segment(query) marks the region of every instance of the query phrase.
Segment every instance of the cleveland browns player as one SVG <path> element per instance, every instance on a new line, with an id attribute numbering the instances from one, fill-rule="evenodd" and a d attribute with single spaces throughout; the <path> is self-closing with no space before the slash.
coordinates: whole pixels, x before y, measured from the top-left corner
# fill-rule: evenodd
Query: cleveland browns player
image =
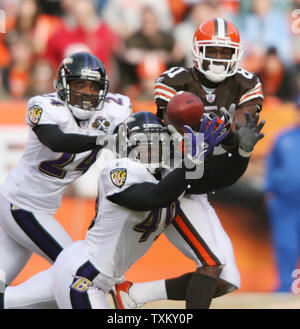
<path id="1" fill-rule="evenodd" d="M 197 268 L 196 272 L 187 273 L 177 278 L 143 283 L 133 283 L 126 281 L 117 285 L 112 293 L 117 301 L 116 307 L 123 308 L 136 308 L 149 301 L 165 299 L 186 300 L 186 308 L 209 308 L 212 298 L 226 294 L 239 288 L 240 284 L 240 279 L 231 242 L 223 228 L 215 211 L 207 199 L 207 193 L 232 185 L 241 177 L 247 168 L 251 152 L 258 140 L 264 136 L 260 132 L 264 124 L 264 120 L 258 124 L 259 114 L 262 108 L 263 96 L 262 85 L 257 76 L 239 67 L 243 52 L 240 42 L 239 32 L 231 22 L 222 18 L 215 18 L 200 25 L 195 32 L 193 39 L 192 52 L 194 63 L 193 68 L 173 67 L 157 78 L 155 86 L 155 101 L 157 105 L 157 116 L 167 121 L 166 112 L 167 104 L 178 91 L 188 91 L 200 96 L 205 106 L 205 114 L 212 116 L 218 115 L 228 126 L 228 135 L 219 145 L 215 147 L 213 155 L 205 161 L 205 172 L 210 171 L 224 174 L 210 177 L 209 184 L 201 183 L 201 179 L 191 186 L 180 203 L 180 212 L 171 225 L 164 231 L 166 238 L 188 257 L 195 261 Z M 223 167 L 230 160 L 234 163 L 230 171 L 224 173 Z M 197 129 L 199 123 L 195 122 L 193 129 Z"/>

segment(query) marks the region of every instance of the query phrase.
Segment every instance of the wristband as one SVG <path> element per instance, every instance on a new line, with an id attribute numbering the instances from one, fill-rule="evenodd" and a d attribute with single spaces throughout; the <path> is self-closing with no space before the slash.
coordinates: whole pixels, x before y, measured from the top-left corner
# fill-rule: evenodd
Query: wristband
<path id="1" fill-rule="evenodd" d="M 239 155 L 246 158 L 246 157 L 250 157 L 251 152 L 252 151 L 248 152 L 244 150 L 240 147 L 239 146 L 238 151 Z"/>

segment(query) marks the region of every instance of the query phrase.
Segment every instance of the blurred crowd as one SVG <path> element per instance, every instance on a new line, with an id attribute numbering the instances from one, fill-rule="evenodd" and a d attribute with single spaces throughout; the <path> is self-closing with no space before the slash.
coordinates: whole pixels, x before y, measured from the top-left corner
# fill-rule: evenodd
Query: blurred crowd
<path id="1" fill-rule="evenodd" d="M 25 99 L 33 95 L 45 93 L 53 91 L 53 83 L 59 63 L 65 56 L 76 51 L 87 50 L 99 57 L 106 67 L 111 84 L 111 91 L 124 93 L 136 100 L 153 101 L 153 86 L 155 78 L 171 66 L 192 66 L 191 48 L 193 35 L 197 26 L 207 19 L 223 16 L 233 22 L 239 29 L 244 50 L 244 57 L 241 65 L 247 70 L 257 73 L 263 82 L 265 95 L 286 102 L 293 101 L 300 89 L 300 0 L 293 0 L 180 0 L 33 0 L 0 0 L 0 7 L 5 13 L 6 32 L 0 34 L 0 99 Z"/>

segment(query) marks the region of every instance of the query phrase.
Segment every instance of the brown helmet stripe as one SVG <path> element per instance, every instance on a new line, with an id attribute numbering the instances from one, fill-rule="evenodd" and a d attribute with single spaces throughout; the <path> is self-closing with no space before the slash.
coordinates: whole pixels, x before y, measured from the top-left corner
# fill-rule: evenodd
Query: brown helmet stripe
<path id="1" fill-rule="evenodd" d="M 218 36 L 219 31 L 218 26 L 218 21 L 216 17 L 214 20 L 214 26 L 215 30 L 214 31 L 214 35 Z"/>
<path id="2" fill-rule="evenodd" d="M 214 34 L 219 37 L 222 38 L 227 36 L 228 32 L 228 25 L 226 20 L 222 18 L 215 18 L 214 21 L 215 32 Z"/>

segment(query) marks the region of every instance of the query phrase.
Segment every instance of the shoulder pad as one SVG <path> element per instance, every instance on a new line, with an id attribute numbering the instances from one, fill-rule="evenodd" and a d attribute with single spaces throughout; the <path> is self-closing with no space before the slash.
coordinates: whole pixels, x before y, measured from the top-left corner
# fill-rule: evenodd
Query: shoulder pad
<path id="1" fill-rule="evenodd" d="M 64 106 L 64 103 L 57 97 L 56 93 L 50 93 L 52 94 L 47 94 L 34 96 L 29 99 L 28 102 L 28 108 L 32 106 L 33 105 L 37 105 L 49 107 L 50 106 Z"/>
<path id="2" fill-rule="evenodd" d="M 132 161 L 127 158 L 117 159 L 110 162 L 101 170 L 99 178 L 105 194 L 106 196 L 121 192 L 133 184 L 137 184 L 146 181 L 146 176 L 150 175 L 144 167 L 140 164 L 136 163 Z"/>
<path id="3" fill-rule="evenodd" d="M 239 68 L 235 76 L 236 83 L 240 86 L 241 96 L 239 101 L 238 106 L 247 102 L 254 99 L 258 99 L 262 100 L 264 97 L 263 98 L 262 84 L 260 80 L 256 74 L 255 73 L 251 73 L 241 68 Z"/>
<path id="4" fill-rule="evenodd" d="M 128 107 L 131 109 L 132 107 L 131 100 L 129 97 L 122 94 L 114 93 L 108 93 L 105 99 L 105 103 L 110 104 L 111 104 Z"/>
<path id="5" fill-rule="evenodd" d="M 173 67 L 163 73 L 157 78 L 155 82 L 154 95 L 154 100 L 161 99 L 168 102 L 178 91 L 184 90 L 184 86 L 193 80 L 193 78 L 190 71 L 183 67 Z"/>
<path id="6" fill-rule="evenodd" d="M 27 111 L 26 122 L 32 127 L 39 123 L 48 124 L 57 124 L 57 112 L 62 106 L 64 109 L 64 104 L 57 96 L 55 92 L 51 94 L 39 95 L 32 97 L 28 100 L 27 107 Z"/>
<path id="7" fill-rule="evenodd" d="M 234 77 L 235 77 L 236 83 L 237 83 L 245 89 L 251 89 L 260 81 L 258 77 L 255 73 L 248 72 L 248 71 L 242 68 L 238 68 L 237 72 Z"/>
<path id="8" fill-rule="evenodd" d="M 163 83 L 171 86 L 175 88 L 178 86 L 181 86 L 189 82 L 193 79 L 190 71 L 187 69 L 183 67 L 173 67 L 163 73 L 157 78 L 155 83 Z"/>

